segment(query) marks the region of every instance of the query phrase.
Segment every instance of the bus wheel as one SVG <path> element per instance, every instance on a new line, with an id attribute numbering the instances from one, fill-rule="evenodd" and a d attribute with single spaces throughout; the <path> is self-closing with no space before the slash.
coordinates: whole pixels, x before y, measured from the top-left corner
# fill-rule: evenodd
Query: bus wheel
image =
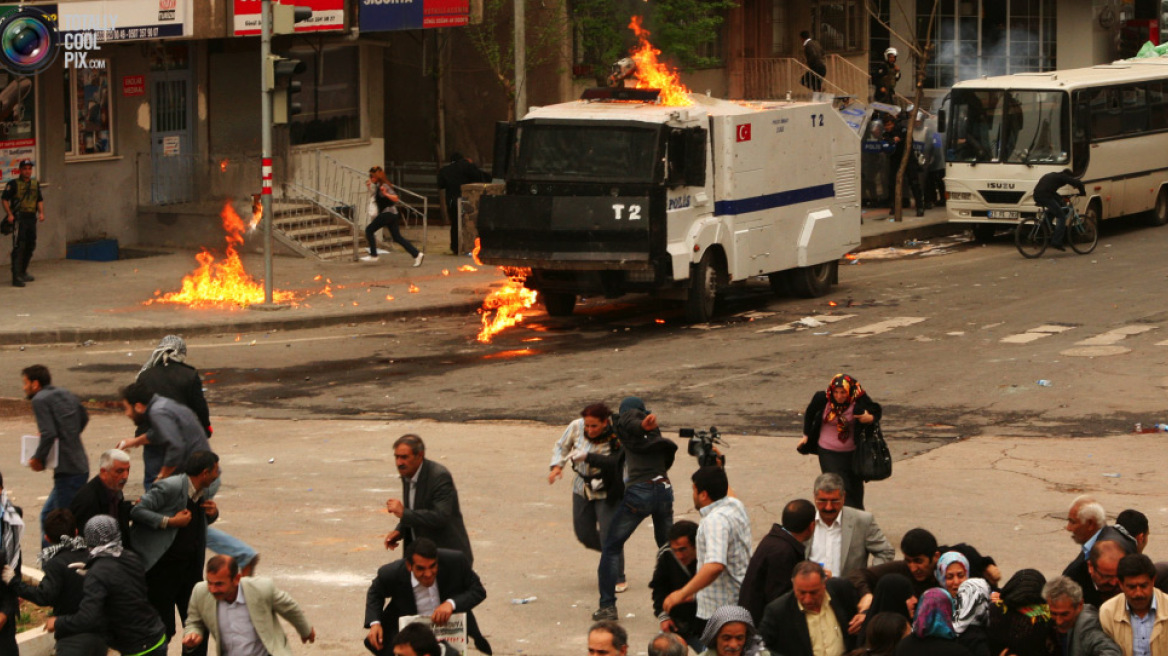
<path id="1" fill-rule="evenodd" d="M 971 228 L 974 240 L 979 243 L 985 243 L 991 241 L 995 235 L 998 226 L 994 224 L 973 224 Z"/>
<path id="2" fill-rule="evenodd" d="M 563 292 L 546 292 L 540 291 L 539 296 L 543 304 L 548 315 L 555 317 L 563 317 L 572 315 L 577 299 L 575 294 Z"/>
<path id="3" fill-rule="evenodd" d="M 1168 224 L 1168 185 L 1160 189 L 1155 206 L 1149 217 L 1149 223 L 1154 226 L 1160 226 Z"/>
<path id="4" fill-rule="evenodd" d="M 708 321 L 714 316 L 719 277 L 721 273 L 719 260 L 712 256 L 712 251 L 707 251 L 698 264 L 693 267 L 691 271 L 690 286 L 685 307 L 687 321 L 694 323 L 703 323 Z"/>
<path id="5" fill-rule="evenodd" d="M 830 290 L 832 282 L 836 276 L 836 267 L 838 267 L 838 261 L 832 261 L 809 267 L 803 267 L 789 272 L 789 281 L 791 292 L 796 296 L 804 298 L 814 298 L 822 296 Z"/>

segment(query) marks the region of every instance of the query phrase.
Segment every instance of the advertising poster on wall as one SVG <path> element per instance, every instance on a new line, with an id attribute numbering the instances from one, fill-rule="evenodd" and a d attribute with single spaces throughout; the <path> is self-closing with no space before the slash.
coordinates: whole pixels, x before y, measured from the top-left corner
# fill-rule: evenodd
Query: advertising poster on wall
<path id="1" fill-rule="evenodd" d="M 465 26 L 469 23 L 470 0 L 396 0 L 390 3 L 385 0 L 361 0 L 359 8 L 359 29 L 364 32 L 387 31 Z"/>
<path id="2" fill-rule="evenodd" d="M 296 33 L 344 30 L 344 0 L 295 0 L 294 4 L 290 1 L 285 3 L 312 9 L 313 13 L 310 19 L 295 24 L 294 29 Z M 261 28 L 261 0 L 233 0 L 234 20 L 234 36 L 259 35 Z"/>
<path id="3" fill-rule="evenodd" d="M 36 161 L 36 141 L 35 118 L 36 114 L 34 78 L 14 76 L 6 71 L 0 71 L 0 182 L 5 182 L 19 174 L 19 162 L 23 159 L 30 159 Z"/>

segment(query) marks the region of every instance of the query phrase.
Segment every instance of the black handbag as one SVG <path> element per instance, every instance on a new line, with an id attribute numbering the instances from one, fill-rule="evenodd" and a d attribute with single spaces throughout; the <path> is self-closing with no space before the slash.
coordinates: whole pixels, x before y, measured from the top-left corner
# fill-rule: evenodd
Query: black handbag
<path id="1" fill-rule="evenodd" d="M 883 480 L 889 478 L 892 474 L 892 459 L 878 420 L 861 431 L 853 455 L 853 472 L 866 482 Z"/>

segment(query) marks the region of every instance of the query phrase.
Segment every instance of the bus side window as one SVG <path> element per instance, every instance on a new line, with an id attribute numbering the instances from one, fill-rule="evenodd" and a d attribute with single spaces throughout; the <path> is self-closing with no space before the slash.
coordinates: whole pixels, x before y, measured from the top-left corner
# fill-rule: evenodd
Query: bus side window
<path id="1" fill-rule="evenodd" d="M 1116 88 L 1095 89 L 1090 92 L 1089 102 L 1091 109 L 1091 139 L 1098 140 L 1118 136 L 1122 131 L 1122 119 L 1119 92 Z"/>
<path id="2" fill-rule="evenodd" d="M 1141 133 L 1147 131 L 1148 121 L 1148 110 L 1146 102 L 1146 89 L 1142 83 L 1123 87 L 1121 91 L 1123 110 L 1123 133 Z"/>
<path id="3" fill-rule="evenodd" d="M 1073 108 L 1072 125 L 1072 171 L 1075 176 L 1080 177 L 1086 172 L 1089 161 L 1090 153 L 1089 145 L 1090 141 L 1089 129 L 1092 115 L 1087 92 L 1078 91 L 1073 94 L 1072 104 Z"/>
<path id="4" fill-rule="evenodd" d="M 1159 130 L 1168 129 L 1168 97 L 1165 96 L 1163 83 L 1159 81 L 1148 82 L 1148 95 L 1147 99 L 1149 112 L 1148 130 Z"/>

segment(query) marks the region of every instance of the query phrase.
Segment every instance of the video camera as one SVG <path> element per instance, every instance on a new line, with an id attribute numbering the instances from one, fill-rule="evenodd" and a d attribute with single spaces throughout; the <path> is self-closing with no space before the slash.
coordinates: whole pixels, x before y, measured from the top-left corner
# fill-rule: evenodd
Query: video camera
<path id="1" fill-rule="evenodd" d="M 688 439 L 688 454 L 697 458 L 700 467 L 715 465 L 721 467 L 725 465 L 725 455 L 717 452 L 715 445 L 726 445 L 716 427 L 711 426 L 709 431 L 701 430 L 696 430 L 692 428 L 683 428 L 679 430 L 679 437 Z"/>

